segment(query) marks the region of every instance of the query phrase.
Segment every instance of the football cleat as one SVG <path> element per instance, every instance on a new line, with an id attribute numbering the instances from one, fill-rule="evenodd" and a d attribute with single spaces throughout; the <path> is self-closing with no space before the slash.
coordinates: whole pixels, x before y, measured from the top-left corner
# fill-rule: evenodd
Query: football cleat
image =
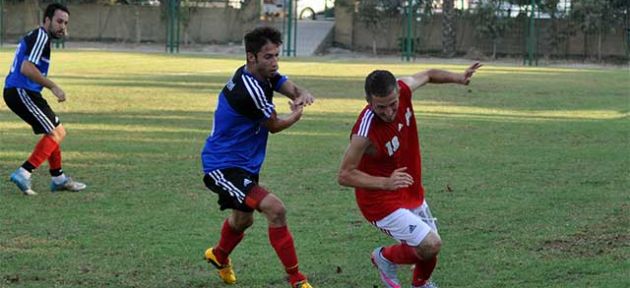
<path id="1" fill-rule="evenodd" d="M 300 281 L 296 283 L 292 284 L 292 288 L 314 288 L 307 282 L 309 281 L 303 280 L 305 281 Z"/>
<path id="2" fill-rule="evenodd" d="M 19 169 L 18 169 L 10 175 L 10 181 L 16 184 L 23 194 L 29 196 L 37 195 L 37 193 L 31 189 L 31 178 L 26 176 L 21 173 L 19 173 Z"/>
<path id="3" fill-rule="evenodd" d="M 213 252 L 213 248 L 209 248 L 204 252 L 204 257 L 206 261 L 214 266 L 218 271 L 219 276 L 223 281 L 224 283 L 229 284 L 236 284 L 236 276 L 231 264 L 231 260 L 228 258 L 228 264 L 220 264 L 217 259 Z"/>
<path id="4" fill-rule="evenodd" d="M 387 288 L 401 288 L 400 283 L 397 277 L 397 265 L 384 258 L 381 253 L 382 247 L 378 247 L 371 253 L 371 260 L 374 266 L 378 269 L 380 278 Z"/>
<path id="5" fill-rule="evenodd" d="M 62 191 L 67 191 L 78 192 L 86 188 L 86 184 L 72 180 L 72 178 L 66 176 L 66 180 L 62 183 L 58 184 L 53 181 L 52 180 L 50 186 L 51 192 Z"/>
<path id="6" fill-rule="evenodd" d="M 438 287 L 434 282 L 428 281 L 426 283 L 420 286 L 412 286 L 412 288 L 438 288 Z"/>

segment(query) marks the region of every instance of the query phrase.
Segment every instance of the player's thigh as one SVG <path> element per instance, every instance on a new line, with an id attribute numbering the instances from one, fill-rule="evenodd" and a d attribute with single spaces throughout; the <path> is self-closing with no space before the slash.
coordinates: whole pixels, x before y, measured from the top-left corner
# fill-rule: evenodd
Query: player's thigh
<path id="1" fill-rule="evenodd" d="M 39 93 L 18 88 L 9 88 L 4 90 L 4 100 L 8 107 L 17 115 L 32 127 L 34 134 L 51 134 L 61 122 L 57 116 L 50 107 L 45 99 Z"/>
<path id="2" fill-rule="evenodd" d="M 427 202 L 425 200 L 422 205 L 416 208 L 411 210 L 412 212 L 422 219 L 423 222 L 430 226 L 433 231 L 437 234 L 438 232 L 438 227 L 437 218 L 433 217 L 429 206 Z"/>
<path id="3" fill-rule="evenodd" d="M 431 227 L 426 223 L 417 215 L 411 212 L 410 210 L 401 208 L 397 210 L 380 220 L 373 223 L 379 230 L 396 240 L 410 246 L 418 246 L 431 231 Z"/>

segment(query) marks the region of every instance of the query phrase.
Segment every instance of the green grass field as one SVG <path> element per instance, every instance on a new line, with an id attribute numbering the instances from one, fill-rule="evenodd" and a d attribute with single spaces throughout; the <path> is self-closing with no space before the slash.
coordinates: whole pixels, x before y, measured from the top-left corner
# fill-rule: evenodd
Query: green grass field
<path id="1" fill-rule="evenodd" d="M 531 68 L 485 65 L 469 86 L 425 86 L 415 93 L 415 107 L 422 147 L 424 183 L 434 215 L 438 217 L 444 245 L 433 279 L 442 287 L 630 287 L 630 72 L 626 69 Z M 203 187 L 199 153 L 211 127 L 217 93 L 244 59 L 199 56 L 71 51 L 54 51 L 50 76 L 68 93 L 68 102 L 57 104 L 49 91 L 43 92 L 69 132 L 63 146 L 65 172 L 90 185 L 84 193 L 48 193 L 49 178 L 46 164 L 34 174 L 34 189 L 41 195 L 25 198 L 8 179 L 10 173 L 26 159 L 38 137 L 0 102 L 0 287 L 225 287 L 202 257 L 203 250 L 217 241 L 222 221 L 228 212 L 219 212 L 215 195 Z M 301 122 L 285 132 L 271 136 L 261 182 L 282 198 L 288 208 L 288 220 L 296 242 L 301 267 L 316 288 L 383 287 L 368 258 L 374 247 L 394 243 L 364 221 L 355 205 L 353 190 L 337 185 L 336 174 L 351 128 L 364 103 L 362 86 L 364 77 L 374 69 L 389 69 L 401 77 L 431 67 L 463 72 L 464 65 L 402 64 L 393 60 L 342 60 L 283 59 L 280 70 L 317 97 L 317 103 L 307 109 Z M 279 261 L 268 242 L 265 219 L 257 214 L 256 222 L 232 256 L 240 287 L 287 287 Z M 0 50 L 0 66 L 8 71 L 14 52 L 7 49 Z M 278 96 L 275 102 L 280 112 L 288 112 L 286 101 Z M 410 283 L 410 271 L 403 267 L 400 278 Z"/>

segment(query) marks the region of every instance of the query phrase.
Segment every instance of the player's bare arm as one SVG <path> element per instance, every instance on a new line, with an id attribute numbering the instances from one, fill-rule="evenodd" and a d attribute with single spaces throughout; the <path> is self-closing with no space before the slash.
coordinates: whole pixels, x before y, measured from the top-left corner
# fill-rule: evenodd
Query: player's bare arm
<path id="1" fill-rule="evenodd" d="M 62 102 L 66 100 L 65 96 L 65 92 L 51 80 L 41 74 L 41 73 L 33 63 L 29 61 L 23 61 L 20 68 L 20 72 L 26 76 L 31 80 L 51 90 L 54 95 L 58 98 L 58 102 Z"/>
<path id="2" fill-rule="evenodd" d="M 296 105 L 306 106 L 310 105 L 315 101 L 314 97 L 310 92 L 305 89 L 300 87 L 294 83 L 290 80 L 286 80 L 280 88 L 278 92 L 282 94 L 293 100 L 293 103 Z"/>
<path id="3" fill-rule="evenodd" d="M 288 102 L 291 109 L 291 113 L 287 116 L 283 117 L 278 117 L 277 113 L 274 111 L 271 117 L 264 122 L 265 127 L 267 127 L 271 133 L 277 133 L 290 127 L 298 121 L 301 117 L 303 113 L 303 105 L 298 105 L 293 102 Z"/>
<path id="4" fill-rule="evenodd" d="M 395 190 L 410 186 L 413 182 L 412 176 L 405 172 L 406 167 L 399 168 L 392 172 L 391 177 L 381 177 L 370 175 L 358 169 L 359 164 L 363 155 L 367 152 L 371 144 L 369 139 L 357 135 L 353 135 L 350 143 L 344 155 L 338 175 L 338 183 L 344 186 L 370 189 L 391 190 Z"/>
<path id="5" fill-rule="evenodd" d="M 438 84 L 449 83 L 468 85 L 473 75 L 482 65 L 481 63 L 477 62 L 470 66 L 462 73 L 455 73 L 438 69 L 431 69 L 420 72 L 408 77 L 404 77 L 400 78 L 412 91 L 428 83 Z"/>

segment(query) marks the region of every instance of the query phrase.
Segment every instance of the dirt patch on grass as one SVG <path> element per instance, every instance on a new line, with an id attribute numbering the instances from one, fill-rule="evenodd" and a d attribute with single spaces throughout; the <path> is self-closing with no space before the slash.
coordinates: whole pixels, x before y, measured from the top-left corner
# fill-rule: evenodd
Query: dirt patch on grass
<path id="1" fill-rule="evenodd" d="M 627 229 L 627 223 L 630 223 L 630 205 L 626 204 L 622 204 L 621 206 L 611 210 L 609 215 L 604 220 L 595 225 L 590 225 L 578 233 L 557 239 L 544 241 L 540 250 L 553 253 L 560 253 L 580 257 L 587 257 L 605 254 L 614 254 L 616 249 L 630 247 L 630 235 Z M 624 250 L 616 253 L 626 254 Z"/>
<path id="2" fill-rule="evenodd" d="M 591 233 L 593 234 L 580 234 L 561 239 L 545 241 L 541 250 L 546 251 L 558 252 L 575 256 L 587 257 L 605 254 L 609 254 L 614 249 L 624 247 L 630 247 L 630 235 L 614 234 L 604 235 Z"/>

